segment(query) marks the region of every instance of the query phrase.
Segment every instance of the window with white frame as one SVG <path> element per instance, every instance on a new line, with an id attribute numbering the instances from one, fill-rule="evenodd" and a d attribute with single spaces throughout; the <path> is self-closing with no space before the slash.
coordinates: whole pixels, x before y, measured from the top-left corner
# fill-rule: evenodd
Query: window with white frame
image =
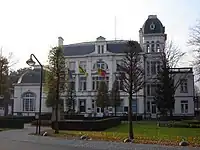
<path id="1" fill-rule="evenodd" d="M 82 76 L 79 76 L 79 91 L 86 91 L 87 89 L 87 78 Z"/>
<path id="2" fill-rule="evenodd" d="M 120 67 L 122 64 L 122 60 L 116 60 L 116 71 L 120 71 Z"/>
<path id="3" fill-rule="evenodd" d="M 150 106 L 150 101 L 147 101 L 147 112 L 150 112 L 151 111 Z"/>
<path id="4" fill-rule="evenodd" d="M 155 96 L 156 94 L 156 90 L 158 86 L 157 84 L 147 84 L 147 96 Z"/>
<path id="5" fill-rule="evenodd" d="M 155 52 L 155 45 L 153 40 L 151 43 L 151 52 Z"/>
<path id="6" fill-rule="evenodd" d="M 186 100 L 182 100 L 181 103 L 181 113 L 184 113 L 182 114 L 187 113 L 188 113 L 188 101 Z"/>
<path id="7" fill-rule="evenodd" d="M 73 74 L 75 71 L 75 62 L 69 62 L 69 69 Z"/>
<path id="8" fill-rule="evenodd" d="M 81 68 L 86 69 L 87 65 L 86 66 L 86 61 L 80 61 L 80 67 L 83 67 Z"/>
<path id="9" fill-rule="evenodd" d="M 160 52 L 160 45 L 158 40 L 156 43 L 156 52 Z"/>
<path id="10" fill-rule="evenodd" d="M 188 88 L 187 79 L 180 79 L 180 92 L 183 93 L 187 93 L 188 92 Z"/>
<path id="11" fill-rule="evenodd" d="M 146 52 L 149 53 L 150 52 L 150 48 L 148 40 L 146 43 Z"/>
<path id="12" fill-rule="evenodd" d="M 93 98 L 92 103 L 92 109 L 94 112 L 95 108 L 95 100 Z"/>
<path id="13" fill-rule="evenodd" d="M 35 111 L 36 107 L 36 95 L 35 94 L 31 92 L 26 92 L 28 93 L 24 93 L 22 96 L 23 102 L 23 111 Z"/>
<path id="14" fill-rule="evenodd" d="M 158 74 L 161 68 L 161 62 L 157 61 L 147 61 L 147 76 L 154 75 Z"/>
<path id="15" fill-rule="evenodd" d="M 100 69 L 107 70 L 108 69 L 108 65 L 103 61 L 98 61 L 93 65 L 93 69 Z"/>
<path id="16" fill-rule="evenodd" d="M 103 55 L 104 51 L 104 45 L 101 45 L 101 52 Z"/>
<path id="17" fill-rule="evenodd" d="M 104 52 L 104 45 L 98 45 L 98 51 L 97 49 L 98 53 L 99 54 L 103 54 Z"/>
<path id="18" fill-rule="evenodd" d="M 150 76 L 150 63 L 151 62 L 147 61 L 147 76 Z"/>
<path id="19" fill-rule="evenodd" d="M 92 77 L 92 90 L 98 90 L 100 82 L 101 81 L 105 80 L 107 83 L 107 87 L 109 84 L 109 77 L 105 77 L 104 79 L 104 77 L 96 76 L 94 77 Z"/>
<path id="20" fill-rule="evenodd" d="M 76 90 L 75 84 L 76 84 L 75 80 L 75 76 L 71 76 L 73 77 L 68 81 L 70 84 L 72 90 Z"/>
<path id="21" fill-rule="evenodd" d="M 157 62 L 153 61 L 151 63 L 151 75 L 155 75 L 156 73 L 156 63 Z"/>
<path id="22" fill-rule="evenodd" d="M 123 82 L 120 78 L 120 76 L 116 76 L 116 79 L 118 83 L 119 90 L 123 90 Z"/>

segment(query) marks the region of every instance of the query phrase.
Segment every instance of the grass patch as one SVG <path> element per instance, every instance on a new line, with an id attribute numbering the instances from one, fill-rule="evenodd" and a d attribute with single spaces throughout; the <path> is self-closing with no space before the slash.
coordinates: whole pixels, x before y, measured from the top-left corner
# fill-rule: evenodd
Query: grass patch
<path id="1" fill-rule="evenodd" d="M 168 145 L 177 145 L 180 141 L 184 140 L 183 139 L 188 141 L 191 145 L 196 146 L 200 146 L 200 128 L 174 128 L 162 127 L 158 127 L 156 122 L 146 122 L 142 121 L 144 122 L 134 122 L 133 125 L 134 135 L 136 144 L 137 143 L 152 143 Z M 79 137 L 82 135 L 87 135 L 93 139 L 101 140 L 116 141 L 124 141 L 122 140 L 128 137 L 128 123 L 124 123 L 116 127 L 106 130 L 102 132 L 82 131 L 60 131 L 60 135 L 55 135 L 53 136 L 64 137 L 70 136 L 75 137 Z"/>

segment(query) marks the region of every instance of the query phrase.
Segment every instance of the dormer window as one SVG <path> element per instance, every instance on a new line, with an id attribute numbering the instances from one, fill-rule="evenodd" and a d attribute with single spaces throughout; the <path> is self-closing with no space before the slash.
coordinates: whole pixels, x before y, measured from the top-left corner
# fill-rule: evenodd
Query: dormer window
<path id="1" fill-rule="evenodd" d="M 103 54 L 104 52 L 104 45 L 98 45 L 98 54 Z"/>
<path id="2" fill-rule="evenodd" d="M 106 52 L 106 41 L 104 37 L 101 36 L 97 38 L 96 41 L 96 49 L 95 47 L 96 51 L 95 49 L 96 53 L 101 54 L 102 54 Z"/>

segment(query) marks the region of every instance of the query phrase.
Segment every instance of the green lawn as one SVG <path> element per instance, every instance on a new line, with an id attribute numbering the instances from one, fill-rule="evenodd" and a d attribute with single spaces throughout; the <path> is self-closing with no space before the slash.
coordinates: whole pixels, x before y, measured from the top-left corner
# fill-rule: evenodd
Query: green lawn
<path id="1" fill-rule="evenodd" d="M 135 136 L 139 136 L 159 138 L 165 139 L 188 138 L 200 138 L 200 128 L 175 128 L 161 127 L 157 127 L 156 122 L 136 122 L 138 123 L 133 123 L 133 128 Z M 128 125 L 129 124 L 125 123 L 113 128 L 106 130 L 106 132 L 115 132 L 124 133 L 128 133 Z"/>
<path id="2" fill-rule="evenodd" d="M 154 142 L 161 143 L 172 143 L 176 145 L 181 141 L 184 139 L 190 142 L 191 145 L 196 145 L 200 146 L 200 128 L 175 128 L 161 127 L 157 127 L 157 123 L 155 122 L 150 121 L 146 122 L 144 121 L 138 122 L 140 121 L 136 122 L 133 122 L 133 129 L 134 133 L 135 141 L 139 143 L 156 143 Z M 83 131 L 60 131 L 60 134 L 55 136 L 63 137 L 68 136 L 76 136 L 87 135 L 93 139 L 109 140 L 114 141 L 121 141 L 126 138 L 128 137 L 128 123 L 124 123 L 116 127 L 101 132 Z"/>

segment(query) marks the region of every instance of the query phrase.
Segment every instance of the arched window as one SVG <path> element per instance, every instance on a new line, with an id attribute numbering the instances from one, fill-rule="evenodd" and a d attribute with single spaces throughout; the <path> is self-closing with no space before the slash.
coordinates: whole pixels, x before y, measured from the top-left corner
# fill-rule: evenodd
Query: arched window
<path id="1" fill-rule="evenodd" d="M 30 92 L 27 92 L 22 95 L 23 105 L 23 111 L 35 111 L 36 105 L 36 95 L 34 93 Z"/>
<path id="2" fill-rule="evenodd" d="M 146 45 L 146 52 L 149 53 L 150 52 L 149 43 L 147 40 Z"/>
<path id="3" fill-rule="evenodd" d="M 160 45 L 158 40 L 156 43 L 156 52 L 160 52 Z"/>
<path id="4" fill-rule="evenodd" d="M 93 69 L 100 69 L 107 70 L 108 69 L 108 65 L 103 61 L 98 61 L 93 65 Z"/>
<path id="5" fill-rule="evenodd" d="M 154 42 L 153 40 L 151 43 L 151 52 L 154 52 L 155 51 Z"/>

